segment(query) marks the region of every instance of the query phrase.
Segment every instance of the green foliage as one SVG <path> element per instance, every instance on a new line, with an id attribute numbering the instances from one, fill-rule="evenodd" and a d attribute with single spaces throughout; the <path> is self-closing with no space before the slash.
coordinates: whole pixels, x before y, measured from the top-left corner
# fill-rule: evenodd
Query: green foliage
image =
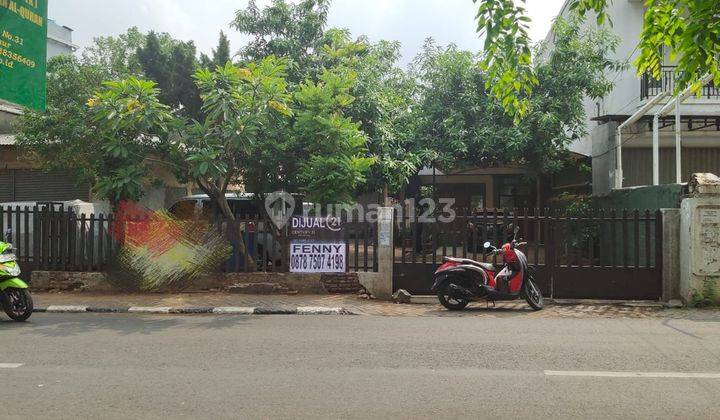
<path id="1" fill-rule="evenodd" d="M 602 25 L 607 20 L 611 25 L 612 22 L 607 15 L 606 10 L 609 4 L 608 0 L 574 0 L 570 5 L 570 10 L 576 11 L 579 16 L 585 16 L 588 11 L 594 12 L 596 16 L 596 21 L 598 25 Z M 610 0 L 611 4 L 612 0 Z"/>
<path id="2" fill-rule="evenodd" d="M 352 70 L 358 77 L 347 93 L 355 98 L 343 111 L 346 116 L 360 123 L 360 130 L 366 133 L 367 155 L 374 160 L 366 184 L 361 189 L 397 193 L 407 184 L 409 177 L 417 172 L 421 159 L 414 146 L 411 109 L 414 98 L 414 81 L 396 65 L 399 58 L 399 43 L 383 41 L 372 45 L 364 36 L 352 42 L 349 31 L 342 29 L 330 29 L 325 31 L 329 1 L 307 0 L 294 4 L 281 0 L 277 0 L 261 11 L 252 0 L 246 9 L 237 12 L 233 26 L 241 32 L 254 38 L 239 54 L 247 60 L 257 59 L 271 54 L 289 58 L 290 64 L 288 80 L 293 85 L 309 80 L 317 82 L 325 70 L 343 67 Z M 274 153 L 281 153 L 287 149 L 287 141 L 275 147 Z M 283 169 L 295 164 L 282 164 Z"/>
<path id="3" fill-rule="evenodd" d="M 283 120 L 292 115 L 288 102 L 291 98 L 287 91 L 286 73 L 287 60 L 270 56 L 243 69 L 235 67 L 229 62 L 213 71 L 200 69 L 195 76 L 203 102 L 203 112 L 208 116 L 204 124 L 194 123 L 187 127 L 179 137 L 179 144 L 187 165 L 190 176 L 195 179 L 200 187 L 216 200 L 220 210 L 226 213 L 230 210 L 223 196 L 231 183 L 239 183 L 254 165 L 264 163 L 254 160 L 255 152 L 262 149 L 273 141 L 276 127 L 284 125 Z"/>
<path id="4" fill-rule="evenodd" d="M 577 250 L 572 254 L 576 257 L 581 255 L 587 257 L 590 245 L 595 243 L 599 235 L 600 226 L 598 222 L 589 220 L 582 223 L 574 222 L 567 223 L 564 227 L 566 230 L 567 246 L 572 249 Z M 591 197 L 584 195 L 575 195 L 567 193 L 563 193 L 559 196 L 560 204 L 564 206 L 564 213 L 568 218 L 583 219 L 592 219 L 595 215 L 595 209 Z"/>
<path id="5" fill-rule="evenodd" d="M 498 162 L 508 162 L 513 160 L 518 151 L 517 145 L 526 135 L 514 126 L 500 106 L 485 90 L 485 76 L 479 67 L 477 58 L 470 52 L 460 50 L 452 44 L 447 47 L 439 47 L 430 39 L 425 42 L 422 52 L 412 62 L 411 72 L 419 83 L 418 102 L 413 112 L 415 119 L 415 135 L 422 150 L 427 150 L 426 159 L 435 167 L 444 170 L 451 170 L 469 166 L 481 166 Z"/>
<path id="6" fill-rule="evenodd" d="M 217 48 L 212 50 L 213 57 L 213 61 L 217 66 L 221 66 L 231 60 L 230 48 L 230 44 L 228 39 L 224 32 L 221 30 Z"/>
<path id="7" fill-rule="evenodd" d="M 608 57 L 614 52 L 619 40 L 606 29 L 581 30 L 581 22 L 577 19 L 569 21 L 558 19 L 554 26 L 554 45 L 550 51 L 546 51 L 547 46 L 541 45 L 536 55 L 547 58 L 538 61 L 534 70 L 537 75 L 539 82 L 531 98 L 531 111 L 519 125 L 522 131 L 530 134 L 521 149 L 523 161 L 529 162 L 538 173 L 552 173 L 558 171 L 564 164 L 568 144 L 586 135 L 586 116 L 583 105 L 584 97 L 599 98 L 608 94 L 614 85 L 606 75 L 622 68 L 623 64 Z"/>
<path id="8" fill-rule="evenodd" d="M 141 73 L 142 69 L 135 51 L 145 42 L 145 36 L 141 33 L 137 27 L 130 27 L 127 32 L 116 37 L 97 37 L 92 44 L 83 50 L 82 59 L 83 63 L 95 65 L 109 72 L 109 78 L 115 79 L 132 75 L 137 75 Z"/>
<path id="9" fill-rule="evenodd" d="M 17 121 L 17 144 L 21 151 L 21 155 L 39 167 L 49 170 L 61 170 L 72 171 L 80 181 L 95 182 L 101 169 L 100 160 L 100 140 L 96 135 L 92 115 L 85 103 L 101 85 L 103 81 L 111 77 L 111 71 L 107 68 L 78 59 L 72 56 L 58 56 L 50 59 L 47 68 L 47 108 L 45 113 L 27 109 Z"/>
<path id="10" fill-rule="evenodd" d="M 533 86 L 538 83 L 531 65 L 531 56 L 530 39 L 528 33 L 528 23 L 531 19 L 525 15 L 525 9 L 513 0 L 472 0 L 480 3 L 476 17 L 478 32 L 483 32 L 485 36 L 484 47 L 484 54 L 480 63 L 482 67 L 487 73 L 485 85 L 502 104 L 503 108 L 518 121 L 528 112 L 529 104 L 527 97 L 531 94 Z"/>
<path id="11" fill-rule="evenodd" d="M 174 95 L 163 99 L 175 109 L 189 110 L 191 101 L 187 99 L 194 93 L 199 112 L 199 99 L 195 85 L 191 77 L 194 70 L 194 46 L 173 40 L 168 34 L 150 34 L 147 38 L 135 28 L 130 28 L 127 33 L 116 37 L 98 37 L 92 46 L 86 48 L 81 58 L 62 56 L 52 58 L 48 64 L 48 105 L 45 113 L 27 110 L 17 123 L 18 145 L 27 159 L 37 166 L 49 170 L 56 169 L 74 172 L 79 181 L 91 182 L 100 198 L 107 198 L 113 202 L 128 198 L 137 200 L 142 194 L 142 182 L 146 175 L 146 160 L 155 154 L 164 155 L 165 125 L 168 121 L 167 108 L 157 102 L 157 91 L 145 83 L 131 78 L 143 72 L 172 85 Z M 104 87 L 102 82 L 126 78 L 128 83 L 118 85 L 111 83 Z M 106 113 L 104 119 L 95 119 L 100 112 Z"/>
<path id="12" fill-rule="evenodd" d="M 319 82 L 308 81 L 301 84 L 295 94 L 297 104 L 296 117 L 293 128 L 297 139 L 297 150 L 303 157 L 299 170 L 298 177 L 308 200 L 322 204 L 351 201 L 354 189 L 365 180 L 364 175 L 374 162 L 373 158 L 364 156 L 366 151 L 366 136 L 359 129 L 359 125 L 350 118 L 343 115 L 343 110 L 353 103 L 354 99 L 349 92 L 355 81 L 356 75 L 352 71 L 342 68 L 333 70 L 325 70 L 319 77 Z"/>
<path id="13" fill-rule="evenodd" d="M 293 83 L 297 83 L 303 80 L 306 75 L 312 61 L 314 52 L 320 45 L 326 23 L 330 0 L 304 0 L 294 3 L 284 0 L 273 0 L 271 4 L 261 10 L 257 6 L 255 0 L 250 0 L 245 10 L 238 10 L 231 25 L 240 32 L 251 37 L 250 42 L 238 52 L 245 61 L 256 61 L 272 55 L 289 59 L 289 80 Z"/>
<path id="14" fill-rule="evenodd" d="M 346 115 L 360 123 L 360 128 L 367 136 L 368 152 L 375 160 L 368 176 L 367 190 L 395 194 L 400 193 L 420 167 L 422 155 L 414 135 L 415 117 L 411 111 L 415 103 L 416 85 L 415 80 L 397 65 L 400 55 L 400 44 L 396 42 L 381 41 L 372 45 L 364 36 L 352 42 L 347 31 L 332 29 L 326 32 L 325 37 L 326 42 L 320 55 L 320 61 L 323 67 L 344 66 L 353 70 L 357 76 L 356 81 L 349 91 L 356 98 L 347 108 Z"/>
<path id="15" fill-rule="evenodd" d="M 518 122 L 505 112 L 503 106 L 492 94 L 484 89 L 487 75 L 478 67 L 478 59 L 470 52 L 458 50 L 453 44 L 443 49 L 430 41 L 426 42 L 422 52 L 413 63 L 412 70 L 419 83 L 419 101 L 413 113 L 416 115 L 416 136 L 423 149 L 433 151 L 429 157 L 436 168 L 452 170 L 464 167 L 514 163 L 528 167 L 539 176 L 560 170 L 566 162 L 568 144 L 586 134 L 583 100 L 584 96 L 601 97 L 613 86 L 606 76 L 606 71 L 618 68 L 621 64 L 608 58 L 619 41 L 605 30 L 580 31 L 580 22 L 558 20 L 555 27 L 556 35 L 552 51 L 546 51 L 542 45 L 535 55 L 545 58 L 534 63 L 533 70 L 538 79 L 538 85 L 528 98 L 530 105 L 524 118 Z"/>
<path id="16" fill-rule="evenodd" d="M 183 42 L 175 40 L 167 34 L 158 34 L 152 31 L 147 34 L 144 45 L 137 49 L 137 58 L 142 68 L 144 75 L 157 83 L 161 91 L 160 98 L 163 103 L 169 106 L 177 112 L 192 118 L 199 119 L 203 118 L 200 112 L 201 104 L 197 87 L 194 82 L 193 76 L 197 69 L 196 49 L 192 41 L 188 42 Z"/>
<path id="17" fill-rule="evenodd" d="M 715 86 L 720 86 L 720 23 L 720 3 L 716 0 L 646 0 L 646 9 L 640 43 L 641 51 L 635 62 L 639 74 L 650 72 L 655 78 L 660 79 L 663 60 L 662 52 L 667 52 L 671 61 L 677 60 L 677 67 L 675 71 L 675 88 L 676 94 L 690 85 L 696 93 L 702 89 L 699 80 L 706 74 L 712 74 Z"/>
<path id="18" fill-rule="evenodd" d="M 145 159 L 157 150 L 161 141 L 158 136 L 167 130 L 167 124 L 171 118 L 168 108 L 159 101 L 155 83 L 131 77 L 118 82 L 104 82 L 105 88 L 90 99 L 87 105 L 91 109 L 97 128 L 96 134 L 101 140 L 99 159 L 98 178 L 94 187 L 98 196 L 116 204 L 124 200 L 137 201 L 142 195 L 142 180 L 147 171 Z"/>
<path id="19" fill-rule="evenodd" d="M 673 62 L 677 58 L 675 94 L 690 86 L 697 92 L 701 91 L 700 79 L 706 74 L 712 74 L 715 85 L 720 85 L 720 26 L 717 21 L 720 14 L 720 3 L 716 0 L 645 0 L 646 9 L 641 37 L 639 44 L 640 54 L 635 62 L 639 75 L 649 71 L 655 78 L 660 78 L 663 55 L 666 51 Z M 530 105 L 527 98 L 536 83 L 535 75 L 530 66 L 530 54 L 527 24 L 530 20 L 523 8 L 514 4 L 513 0 L 473 0 L 480 3 L 477 14 L 478 32 L 485 33 L 485 40 L 483 65 L 488 71 L 488 86 L 495 97 L 500 100 L 506 112 L 514 117 L 516 123 L 524 116 Z M 607 13 L 611 0 L 572 0 L 569 8 L 583 18 L 589 11 L 595 14 L 598 25 L 611 22 Z"/>
<path id="20" fill-rule="evenodd" d="M 697 289 L 693 291 L 690 300 L 690 305 L 693 307 L 707 307 L 720 306 L 720 284 L 716 278 L 710 277 L 705 277 L 703 281 L 702 289 Z"/>
<path id="21" fill-rule="evenodd" d="M 230 44 L 228 39 L 224 32 L 221 30 L 218 42 L 218 46 L 212 50 L 212 58 L 203 53 L 200 57 L 200 63 L 201 67 L 209 69 L 214 69 L 219 66 L 224 66 L 227 62 L 231 60 Z"/>

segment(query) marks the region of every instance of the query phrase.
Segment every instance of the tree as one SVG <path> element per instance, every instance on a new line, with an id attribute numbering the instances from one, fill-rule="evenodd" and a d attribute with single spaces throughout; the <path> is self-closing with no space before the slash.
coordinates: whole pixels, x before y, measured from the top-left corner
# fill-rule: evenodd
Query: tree
<path id="1" fill-rule="evenodd" d="M 251 63 L 245 68 L 236 68 L 229 62 L 213 71 L 205 69 L 197 72 L 195 77 L 203 100 L 202 108 L 207 117 L 204 123 L 194 122 L 182 129 L 176 141 L 177 151 L 187 165 L 188 174 L 213 201 L 224 216 L 230 219 L 235 219 L 224 195 L 230 185 L 241 181 L 243 172 L 252 162 L 254 145 L 266 143 L 265 131 L 291 115 L 288 103 L 290 96 L 287 90 L 286 73 L 287 61 L 270 56 L 257 63 Z"/>
<path id="2" fill-rule="evenodd" d="M 160 98 L 163 103 L 169 106 L 175 111 L 192 118 L 201 119 L 199 93 L 192 77 L 197 69 L 196 49 L 193 42 L 183 42 L 175 40 L 168 33 L 158 34 L 151 30 L 146 37 L 144 45 L 137 48 L 137 58 L 146 77 L 156 82 L 160 90 Z"/>
<path id="3" fill-rule="evenodd" d="M 613 87 L 605 71 L 618 69 L 622 64 L 609 58 L 619 41 L 606 30 L 581 31 L 578 20 L 566 21 L 561 19 L 556 22 L 553 49 L 543 44 L 534 55 L 545 58 L 537 60 L 532 69 L 538 80 L 538 84 L 530 97 L 526 115 L 518 122 L 504 111 L 503 104 L 484 88 L 488 75 L 477 65 L 478 59 L 470 52 L 458 50 L 454 45 L 443 49 L 429 41 L 413 64 L 413 71 L 420 83 L 420 98 L 417 110 L 417 136 L 426 148 L 433 151 L 432 165 L 445 171 L 464 167 L 514 163 L 523 165 L 532 170 L 539 187 L 544 177 L 557 171 L 566 164 L 568 155 L 567 145 L 586 134 L 583 100 L 586 96 L 596 98 L 604 95 Z"/>
<path id="4" fill-rule="evenodd" d="M 117 78 L 126 77 L 130 75 L 138 75 L 142 72 L 142 68 L 136 54 L 137 49 L 145 43 L 145 36 L 141 33 L 137 27 L 130 27 L 127 32 L 116 37 L 98 37 L 94 39 L 93 44 L 84 49 L 82 56 L 82 61 L 88 64 L 92 64 L 109 71 L 111 78 Z"/>
<path id="5" fill-rule="evenodd" d="M 114 207 L 124 200 L 137 201 L 143 194 L 142 185 L 144 176 L 147 172 L 147 158 L 153 155 L 153 151 L 159 150 L 160 138 L 167 130 L 167 124 L 171 119 L 168 107 L 160 102 L 158 96 L 159 91 L 155 87 L 155 82 L 130 78 L 116 82 L 104 82 L 105 88 L 89 99 L 87 104 L 93 114 L 97 129 L 97 134 L 101 141 L 99 159 L 98 179 L 94 189 L 100 198 L 108 199 Z"/>
<path id="6" fill-rule="evenodd" d="M 352 42 L 349 31 L 337 29 L 328 29 L 323 36 L 322 46 L 318 51 L 313 69 L 331 68 L 340 66 L 348 68 L 358 75 L 349 92 L 355 99 L 347 108 L 346 115 L 360 124 L 360 129 L 366 134 L 368 153 L 374 160 L 367 177 L 363 190 L 383 193 L 385 197 L 402 192 L 410 177 L 418 171 L 421 160 L 420 153 L 416 148 L 418 144 L 413 135 L 414 116 L 412 110 L 414 104 L 416 85 L 414 79 L 397 65 L 400 57 L 400 46 L 398 42 L 381 41 L 372 44 L 363 36 Z"/>
<path id="7" fill-rule="evenodd" d="M 255 0 L 250 0 L 247 7 L 243 10 L 238 10 L 231 25 L 240 32 L 251 37 L 249 43 L 238 53 L 244 60 L 249 61 L 259 60 L 271 55 L 289 58 L 289 80 L 293 83 L 300 83 L 308 73 L 303 72 L 310 68 L 312 57 L 318 47 L 320 47 L 329 7 L 330 0 L 302 0 L 297 3 L 292 3 L 285 0 L 273 0 L 271 5 L 261 10 L 257 7 Z"/>
<path id="8" fill-rule="evenodd" d="M 297 152 L 301 153 L 298 178 L 302 185 L 301 189 L 309 201 L 321 204 L 346 203 L 352 200 L 352 193 L 359 184 L 365 181 L 365 174 L 374 162 L 373 158 L 366 156 L 366 137 L 359 128 L 359 124 L 342 113 L 355 99 L 349 94 L 357 76 L 350 69 L 337 68 L 332 70 L 325 70 L 319 76 L 319 82 L 308 81 L 301 84 L 295 94 L 297 105 L 296 117 L 293 128 L 297 139 Z"/>
<path id="9" fill-rule="evenodd" d="M 43 113 L 27 109 L 17 122 L 18 146 L 23 151 L 23 156 L 36 166 L 48 170 L 62 170 L 72 172 L 79 182 L 87 182 L 94 186 L 95 192 L 99 197 L 115 200 L 119 197 L 139 199 L 139 183 L 145 176 L 140 170 L 145 164 L 139 156 L 149 157 L 148 153 L 157 152 L 162 143 L 152 142 L 147 150 L 136 150 L 136 155 L 124 161 L 110 155 L 104 148 L 108 140 L 98 133 L 100 123 L 94 119 L 94 111 L 87 107 L 86 102 L 98 92 L 106 90 L 102 82 L 126 78 L 145 73 L 172 86 L 171 95 L 160 101 L 170 104 L 173 109 L 181 109 L 189 114 L 199 115 L 200 101 L 192 75 L 195 70 L 194 46 L 173 40 L 168 34 L 150 34 L 146 37 L 135 28 L 130 28 L 127 33 L 116 37 L 97 37 L 94 44 L 86 49 L 81 58 L 66 56 L 55 57 L 49 60 L 47 71 L 47 110 Z M 115 171 L 115 182 L 126 182 L 127 189 L 117 194 L 108 177 L 111 171 Z M 126 171 L 120 176 L 119 168 L 122 161 L 129 164 Z M 139 159 L 141 164 L 135 165 Z"/>
<path id="10" fill-rule="evenodd" d="M 221 66 L 230 61 L 230 44 L 228 39 L 226 35 L 221 30 L 217 48 L 212 50 L 213 60 L 216 65 Z"/>
<path id="11" fill-rule="evenodd" d="M 200 97 L 199 91 L 194 79 L 194 75 L 198 68 L 198 64 L 196 56 L 196 48 L 193 41 L 176 43 L 173 47 L 170 55 L 169 66 L 169 79 L 171 83 L 169 91 L 168 105 L 181 108 L 181 113 L 192 118 L 200 120 L 203 118 L 201 110 L 202 104 Z"/>
<path id="12" fill-rule="evenodd" d="M 425 150 L 429 151 L 427 163 L 441 170 L 450 170 L 470 166 L 480 166 L 495 162 L 509 162 L 515 155 L 510 141 L 498 141 L 498 139 L 515 139 L 521 134 L 512 124 L 501 110 L 497 101 L 485 92 L 485 76 L 479 67 L 477 57 L 470 52 L 459 50 L 454 44 L 444 47 L 437 46 L 432 39 L 427 39 L 421 52 L 413 61 L 411 70 L 419 85 L 419 99 L 414 114 L 416 114 L 415 136 Z"/>
<path id="13" fill-rule="evenodd" d="M 96 64 L 91 64 L 72 56 L 65 55 L 50 58 L 47 68 L 47 107 L 45 112 L 26 109 L 16 122 L 17 134 L 17 144 L 23 156 L 39 167 L 49 170 L 61 169 L 73 173 L 79 181 L 94 184 L 100 175 L 101 165 L 100 139 L 96 134 L 92 115 L 85 102 L 100 88 L 103 81 L 111 78 L 113 70 Z"/>
<path id="14" fill-rule="evenodd" d="M 715 85 L 720 85 L 720 29 L 717 24 L 720 13 L 720 3 L 715 0 L 645 0 L 646 9 L 642 34 L 639 44 L 640 54 L 635 63 L 639 75 L 649 71 L 654 78 L 660 78 L 663 49 L 673 58 L 678 58 L 678 64 L 675 70 L 675 93 L 691 86 L 697 92 L 701 87 L 699 81 L 706 73 L 712 74 Z M 528 98 L 535 81 L 535 74 L 530 67 L 529 37 L 526 29 L 529 18 L 522 7 L 514 5 L 513 0 L 473 0 L 480 3 L 477 16 L 478 32 L 485 34 L 485 64 L 489 75 L 488 86 L 492 86 L 493 95 L 501 101 L 505 110 L 518 120 L 527 112 Z M 569 7 L 581 16 L 593 11 L 599 26 L 609 21 L 606 10 L 611 0 L 573 0 Z"/>
<path id="15" fill-rule="evenodd" d="M 678 59 L 675 75 L 675 91 L 678 92 L 690 85 L 698 93 L 701 87 L 699 79 L 708 73 L 712 75 L 715 86 L 720 86 L 720 24 L 720 2 L 713 0 L 649 0 L 645 2 L 647 8 L 644 18 L 644 24 L 640 42 L 640 54 L 635 62 L 639 75 L 647 71 L 657 79 L 660 79 L 663 51 L 668 51 L 671 60 Z M 578 1 L 578 5 L 587 4 L 588 0 Z M 594 1 L 605 6 L 604 2 Z"/>
<path id="16" fill-rule="evenodd" d="M 516 122 L 528 112 L 529 101 L 527 97 L 532 91 L 532 87 L 538 83 L 531 66 L 531 50 L 527 24 L 530 20 L 525 14 L 525 9 L 516 4 L 514 0 L 472 0 L 480 3 L 476 17 L 477 21 L 477 31 L 485 35 L 484 48 L 484 54 L 481 61 L 481 66 L 487 73 L 487 79 L 485 85 L 502 104 L 506 111 L 514 116 Z"/>
<path id="17" fill-rule="evenodd" d="M 224 66 L 226 62 L 231 61 L 230 50 L 230 42 L 222 30 L 219 37 L 218 46 L 212 50 L 212 58 L 203 53 L 200 57 L 200 63 L 203 68 L 213 69 L 218 66 Z"/>
<path id="18" fill-rule="evenodd" d="M 575 18 L 569 21 L 558 19 L 554 25 L 554 44 L 551 49 L 546 45 L 540 45 L 537 57 L 548 57 L 537 61 L 533 69 L 538 79 L 538 84 L 530 98 L 530 111 L 520 123 L 516 132 L 521 133 L 518 158 L 535 171 L 538 184 L 538 207 L 540 203 L 540 184 L 543 176 L 557 172 L 566 164 L 568 154 L 567 145 L 587 135 L 586 116 L 583 105 L 584 97 L 595 99 L 603 97 L 613 89 L 613 82 L 606 75 L 623 68 L 624 63 L 609 58 L 618 46 L 619 39 L 605 29 L 599 29 L 582 31 L 579 19 Z"/>

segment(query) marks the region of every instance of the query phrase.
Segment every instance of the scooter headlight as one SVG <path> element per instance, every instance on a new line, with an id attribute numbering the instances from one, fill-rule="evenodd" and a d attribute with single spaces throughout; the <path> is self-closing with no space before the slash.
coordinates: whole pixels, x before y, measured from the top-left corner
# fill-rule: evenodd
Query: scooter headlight
<path id="1" fill-rule="evenodd" d="M 2 268 L 8 275 L 13 276 L 18 276 L 21 272 L 19 265 L 18 264 L 13 262 L 14 263 L 9 263 L 3 264 Z"/>

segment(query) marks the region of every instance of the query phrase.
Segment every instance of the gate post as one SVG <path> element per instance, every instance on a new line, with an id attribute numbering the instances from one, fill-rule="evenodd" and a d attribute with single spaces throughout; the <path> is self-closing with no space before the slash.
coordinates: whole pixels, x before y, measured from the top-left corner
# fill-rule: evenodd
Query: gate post
<path id="1" fill-rule="evenodd" d="M 394 247 L 393 238 L 393 207 L 378 207 L 377 230 L 377 249 L 378 272 L 358 272 L 358 277 L 361 284 L 371 293 L 377 298 L 389 300 L 392 296 L 393 282 Z"/>
<path id="2" fill-rule="evenodd" d="M 688 184 L 689 192 L 689 198 L 682 199 L 680 214 L 680 295 L 684 303 L 695 305 L 720 304 L 720 178 L 712 174 L 700 173 L 693 174 Z"/>
<path id="3" fill-rule="evenodd" d="M 556 236 L 557 238 L 556 232 L 555 221 L 553 217 L 552 210 L 547 209 L 545 213 L 546 217 L 546 224 L 547 234 L 545 242 L 545 258 L 548 271 L 550 294 L 550 299 L 554 298 L 554 283 L 556 271 L 556 258 L 555 254 L 557 245 Z"/>
<path id="4" fill-rule="evenodd" d="M 679 260 L 680 250 L 679 246 L 680 230 L 680 209 L 661 209 L 656 216 L 661 218 L 661 224 L 656 223 L 656 229 L 658 237 L 656 239 L 656 260 L 655 264 L 656 268 L 661 270 L 662 288 L 662 300 L 666 302 L 680 297 L 679 286 L 680 273 Z"/>

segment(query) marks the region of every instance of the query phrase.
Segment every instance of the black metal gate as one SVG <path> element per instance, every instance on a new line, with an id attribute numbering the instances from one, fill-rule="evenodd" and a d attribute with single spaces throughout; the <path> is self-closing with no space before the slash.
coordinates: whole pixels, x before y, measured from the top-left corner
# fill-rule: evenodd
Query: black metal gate
<path id="1" fill-rule="evenodd" d="M 535 273 L 535 278 L 545 296 L 556 298 L 633 299 L 659 299 L 662 291 L 662 221 L 660 211 L 624 211 L 619 214 L 613 211 L 577 216 L 555 211 L 534 209 L 515 209 L 511 210 L 488 210 L 474 214 L 459 212 L 452 222 L 446 224 L 436 220 L 425 224 L 415 217 L 396 217 L 395 222 L 395 250 L 393 290 L 404 289 L 413 294 L 431 294 L 432 274 L 441 263 L 443 255 L 468 258 L 500 264 L 499 257 L 486 257 L 483 253 L 483 244 L 486 240 L 498 246 L 511 238 L 513 226 L 520 226 L 519 238 L 529 243 L 524 250 Z"/>

